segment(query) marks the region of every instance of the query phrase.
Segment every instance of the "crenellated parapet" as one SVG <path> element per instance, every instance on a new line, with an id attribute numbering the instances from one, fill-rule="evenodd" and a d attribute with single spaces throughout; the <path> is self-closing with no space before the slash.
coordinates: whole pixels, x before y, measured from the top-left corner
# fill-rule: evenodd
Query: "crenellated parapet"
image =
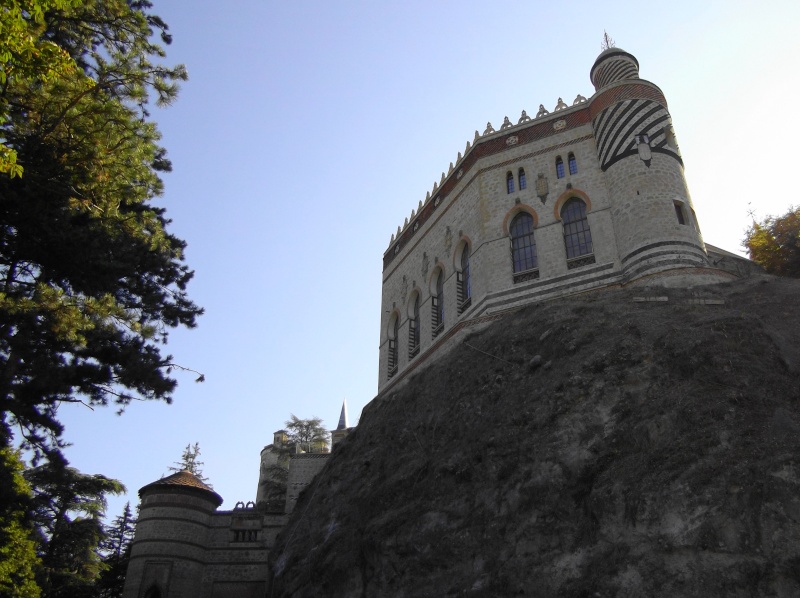
<path id="1" fill-rule="evenodd" d="M 450 163 L 447 172 L 442 172 L 439 181 L 434 181 L 432 188 L 426 194 L 425 200 L 420 200 L 417 206 L 391 236 L 389 246 L 384 255 L 384 268 L 399 253 L 405 244 L 421 227 L 478 159 L 502 151 L 517 144 L 530 142 L 561 131 L 569 124 L 564 119 L 569 115 L 587 108 L 589 100 L 579 93 L 569 107 L 560 96 L 552 112 L 547 111 L 541 103 L 535 117 L 529 116 L 524 108 L 516 124 L 512 123 L 509 117 L 505 116 L 499 130 L 495 130 L 489 121 L 482 134 L 476 129 L 472 142 L 467 141 L 463 152 L 458 152 L 456 159 Z M 492 143 L 499 139 L 503 144 Z M 581 120 L 581 125 L 589 120 Z"/>

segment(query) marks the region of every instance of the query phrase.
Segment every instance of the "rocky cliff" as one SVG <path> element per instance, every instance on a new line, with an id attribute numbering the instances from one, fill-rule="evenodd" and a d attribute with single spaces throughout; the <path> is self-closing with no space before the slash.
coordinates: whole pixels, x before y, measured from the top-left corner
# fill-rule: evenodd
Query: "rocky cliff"
<path id="1" fill-rule="evenodd" d="M 503 596 L 800 596 L 800 281 L 762 277 L 692 290 L 644 288 L 607 291 L 528 307 L 456 341 L 456 347 L 396 389 L 374 400 L 365 410 L 356 432 L 337 448 L 328 465 L 302 496 L 270 559 L 274 577 L 268 596 L 390 597 Z"/>

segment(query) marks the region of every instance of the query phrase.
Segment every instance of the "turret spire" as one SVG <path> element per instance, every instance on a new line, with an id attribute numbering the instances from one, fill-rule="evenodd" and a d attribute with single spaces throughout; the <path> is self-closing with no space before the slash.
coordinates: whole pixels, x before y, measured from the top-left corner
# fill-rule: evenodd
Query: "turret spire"
<path id="1" fill-rule="evenodd" d="M 344 399 L 340 416 L 337 428 L 337 430 L 344 430 L 349 427 L 348 422 L 346 399 Z"/>

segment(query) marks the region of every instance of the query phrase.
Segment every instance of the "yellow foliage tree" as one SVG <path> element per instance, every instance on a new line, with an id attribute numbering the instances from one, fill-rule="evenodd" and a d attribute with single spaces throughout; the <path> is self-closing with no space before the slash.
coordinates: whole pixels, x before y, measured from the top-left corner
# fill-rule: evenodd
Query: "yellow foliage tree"
<path id="1" fill-rule="evenodd" d="M 755 222 L 747 229 L 743 245 L 748 249 L 751 259 L 763 267 L 768 273 L 788 277 L 800 277 L 800 206 L 791 207 L 787 213 L 778 217 L 769 216 L 761 222 Z"/>

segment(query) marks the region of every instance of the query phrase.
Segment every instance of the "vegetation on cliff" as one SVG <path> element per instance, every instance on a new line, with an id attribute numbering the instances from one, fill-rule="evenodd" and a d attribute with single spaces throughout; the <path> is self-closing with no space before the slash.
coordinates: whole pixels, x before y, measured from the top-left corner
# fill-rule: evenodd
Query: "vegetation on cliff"
<path id="1" fill-rule="evenodd" d="M 270 596 L 650 596 L 788 596 L 800 594 L 800 465 L 797 460 L 800 431 L 800 281 L 763 277 L 695 289 L 634 288 L 601 292 L 530 306 L 455 341 L 451 351 L 368 405 L 355 432 L 338 447 L 325 469 L 302 495 L 270 558 L 274 577 Z"/>

